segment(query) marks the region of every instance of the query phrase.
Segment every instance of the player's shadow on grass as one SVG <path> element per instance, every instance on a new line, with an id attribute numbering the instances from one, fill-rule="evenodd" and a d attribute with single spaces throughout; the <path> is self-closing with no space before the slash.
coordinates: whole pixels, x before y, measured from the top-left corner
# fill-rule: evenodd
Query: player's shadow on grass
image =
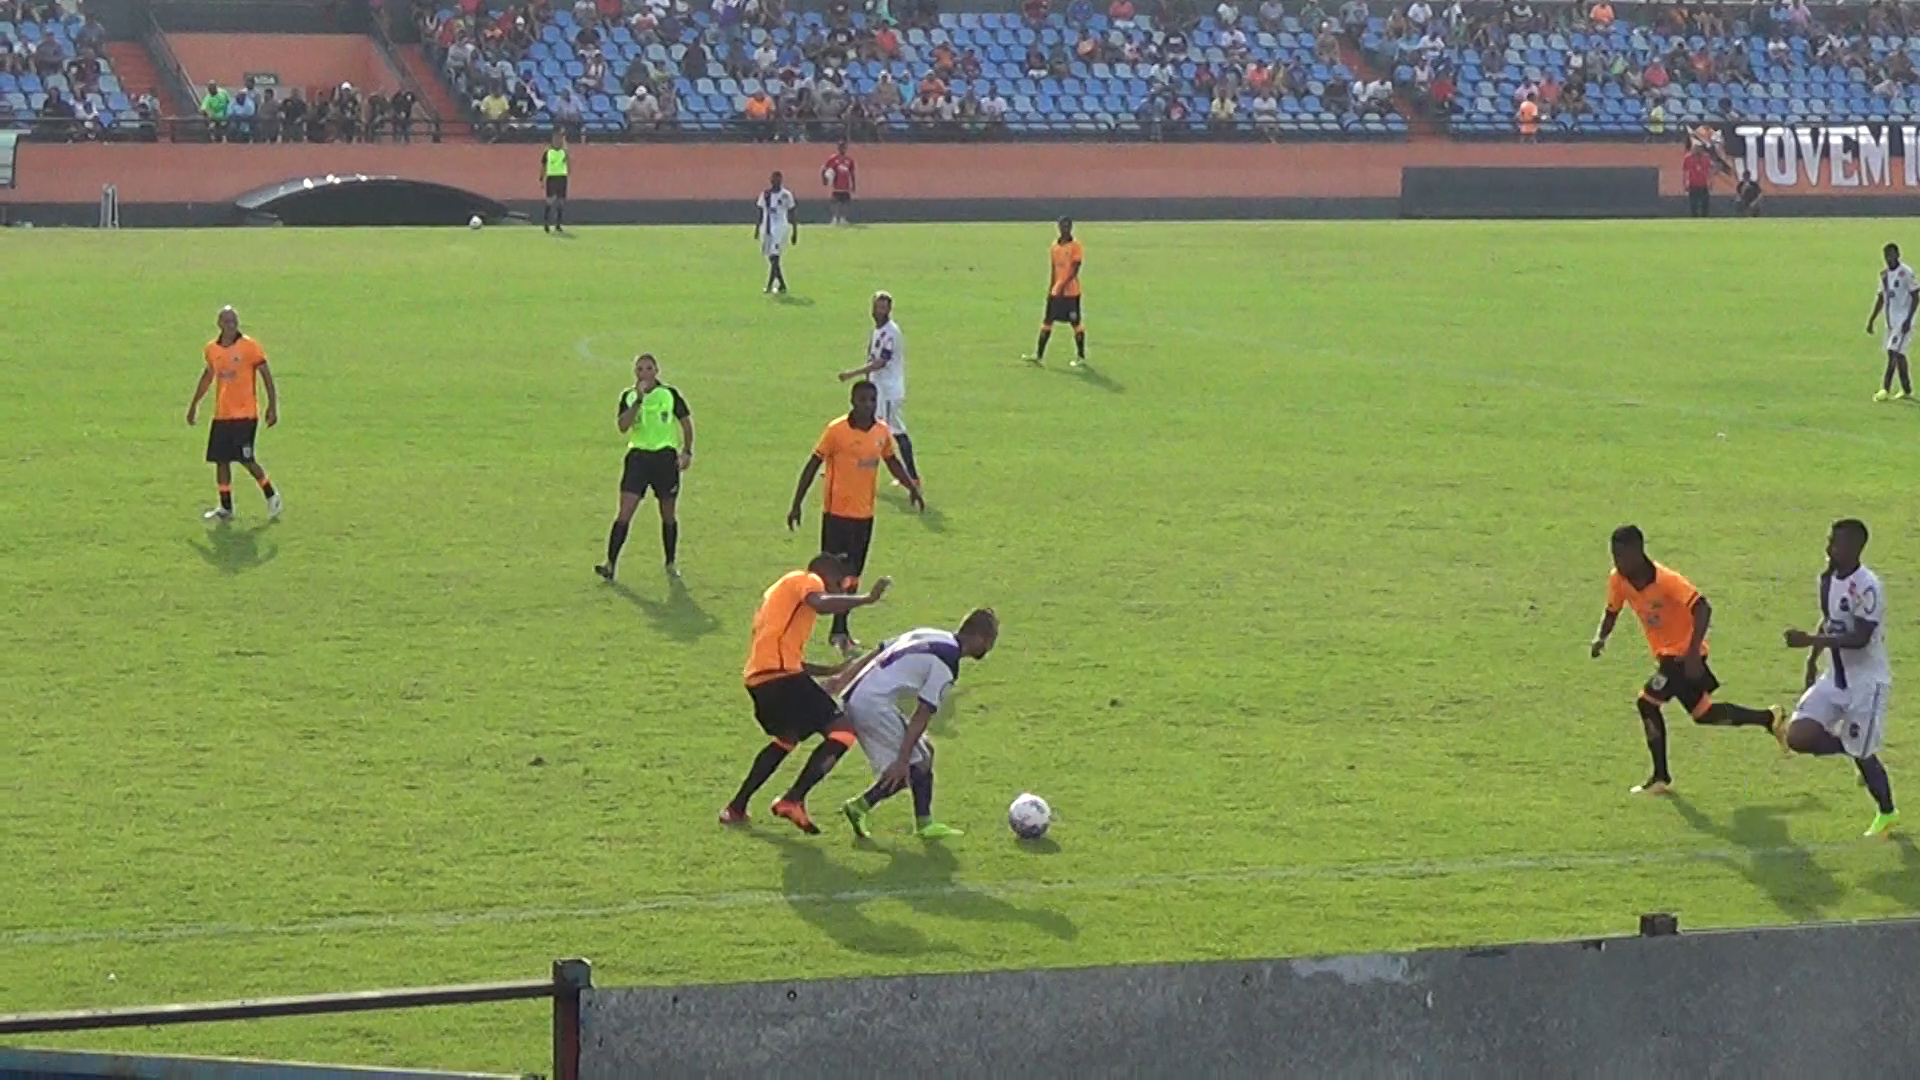
<path id="1" fill-rule="evenodd" d="M 1920 911 L 1920 849 L 1911 838 L 1896 832 L 1889 838 L 1887 845 L 1897 850 L 1900 868 L 1884 871 L 1866 879 L 1862 884 L 1868 890 L 1892 900 L 1908 911 Z"/>
<path id="2" fill-rule="evenodd" d="M 1077 380 L 1095 388 L 1112 393 L 1127 393 L 1127 386 L 1104 374 L 1091 365 L 1083 365 L 1078 368 L 1052 365 L 1030 364 L 1030 367 Z"/>
<path id="3" fill-rule="evenodd" d="M 929 503 L 924 511 L 916 511 L 905 493 L 899 490 L 889 489 L 887 493 L 882 497 L 903 514 L 917 520 L 921 526 L 933 533 L 942 534 L 947 531 L 947 521 L 944 512 L 936 505 Z"/>
<path id="4" fill-rule="evenodd" d="M 812 298 L 786 293 L 776 293 L 771 296 L 775 302 L 785 306 L 804 307 L 813 307 L 816 303 Z"/>
<path id="5" fill-rule="evenodd" d="M 782 890 L 796 915 L 844 947 L 862 953 L 897 956 L 965 952 L 956 946 L 934 942 L 919 927 L 873 919 L 862 908 L 881 901 L 902 902 L 926 918 L 1028 925 L 1063 940 L 1075 940 L 1079 928 L 1066 916 L 1058 912 L 1016 905 L 991 894 L 956 883 L 957 857 L 946 845 L 903 838 L 900 847 L 886 851 L 887 865 L 872 871 L 843 865 L 818 841 L 783 834 L 755 832 L 782 854 Z"/>
<path id="6" fill-rule="evenodd" d="M 1688 826 L 1708 837 L 1744 850 L 1745 855 L 1730 864 L 1759 889 L 1784 913 L 1798 922 L 1819 918 L 1824 908 L 1844 898 L 1845 890 L 1829 871 L 1821 867 L 1807 849 L 1793 842 L 1788 833 L 1788 814 L 1821 809 L 1824 804 L 1810 795 L 1793 804 L 1737 808 L 1726 825 L 1718 824 L 1683 797 L 1675 795 L 1669 800 Z"/>
<path id="7" fill-rule="evenodd" d="M 262 566 L 277 557 L 278 545 L 266 541 L 268 532 L 275 524 L 271 520 L 240 529 L 223 520 L 208 531 L 204 542 L 190 538 L 185 542 L 208 564 L 223 573 L 233 575 Z"/>
<path id="8" fill-rule="evenodd" d="M 662 633 L 677 641 L 690 642 L 712 633 L 720 628 L 720 621 L 702 608 L 679 578 L 666 577 L 666 599 L 658 600 L 642 595 L 622 581 L 611 582 L 609 587 L 645 614 Z"/>

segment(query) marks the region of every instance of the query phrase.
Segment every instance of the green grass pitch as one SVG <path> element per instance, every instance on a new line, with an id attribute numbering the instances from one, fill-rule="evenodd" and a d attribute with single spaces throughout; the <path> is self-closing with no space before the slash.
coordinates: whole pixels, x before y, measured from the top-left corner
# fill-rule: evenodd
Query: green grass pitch
<path id="1" fill-rule="evenodd" d="M 1094 375 L 1068 373 L 1062 334 L 1044 371 L 1023 365 L 1040 314 L 1049 226 L 807 228 L 789 259 L 794 298 L 769 300 L 749 228 L 437 231 L 15 232 L 1 274 L 13 313 L 0 370 L 0 553 L 6 875 L 0 875 L 0 1012 L 534 976 L 556 955 L 589 955 L 604 986 L 1257 956 L 1624 932 L 1642 910 L 1675 910 L 1688 927 L 1886 915 L 1920 907 L 1920 855 L 1857 840 L 1873 808 L 1843 763 L 1783 760 L 1760 731 L 1699 731 L 1672 714 L 1680 800 L 1630 801 L 1647 768 L 1631 698 L 1650 667 L 1630 621 L 1598 663 L 1585 653 L 1603 598 L 1607 530 L 1630 519 L 1715 601 L 1715 663 L 1730 701 L 1791 702 L 1801 666 L 1778 632 L 1809 620 L 1827 522 L 1859 514 L 1876 529 L 1868 560 L 1890 585 L 1896 672 L 1907 670 L 1920 591 L 1912 476 L 1920 408 L 1874 405 L 1880 342 L 1861 332 L 1889 223 L 1759 222 L 1692 224 L 1082 225 Z M 893 290 L 912 361 L 909 415 L 933 511 L 919 519 L 884 494 L 870 574 L 892 574 L 896 593 L 854 622 L 868 636 L 997 606 L 1005 631 L 939 722 L 941 815 L 971 834 L 942 848 L 907 839 L 905 800 L 881 810 L 879 850 L 855 851 L 831 807 L 867 780 L 856 755 L 815 796 L 828 835 L 806 840 L 756 807 L 754 832 L 724 832 L 712 820 L 759 745 L 738 670 L 759 590 L 810 554 L 818 502 L 798 535 L 782 524 L 796 474 L 864 351 L 869 293 Z M 542 1069 L 546 1015 L 530 1005 L 109 1034 L 42 1043 L 482 1068 Z M 233 527 L 204 526 L 212 473 L 182 416 L 218 306 L 232 301 L 269 352 L 284 395 L 282 423 L 259 446 L 290 507 L 275 527 L 243 481 Z M 684 594 L 660 578 L 652 506 L 638 516 L 618 589 L 596 580 L 623 447 L 612 416 L 634 350 L 653 350 L 696 411 L 700 454 L 682 496 Z M 1005 804 L 1029 788 L 1058 808 L 1050 846 L 1025 850 L 1004 829 Z M 1920 791 L 1897 702 L 1889 762 L 1897 794 Z"/>

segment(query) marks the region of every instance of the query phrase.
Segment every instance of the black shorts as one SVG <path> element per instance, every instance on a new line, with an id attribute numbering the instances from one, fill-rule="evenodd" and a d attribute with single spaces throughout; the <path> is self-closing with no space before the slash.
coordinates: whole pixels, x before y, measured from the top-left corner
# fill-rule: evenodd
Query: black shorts
<path id="1" fill-rule="evenodd" d="M 838 203 L 849 203 L 852 196 L 852 192 L 842 191 L 833 191 L 831 197 L 833 202 Z"/>
<path id="2" fill-rule="evenodd" d="M 1049 296 L 1047 301 L 1044 321 L 1048 324 L 1064 322 L 1077 326 L 1081 323 L 1081 298 L 1077 296 L 1069 297 Z"/>
<path id="3" fill-rule="evenodd" d="M 568 192 L 568 176 L 548 176 L 545 180 L 545 194 L 547 198 L 553 198 L 566 199 Z"/>
<path id="4" fill-rule="evenodd" d="M 680 484 L 680 474 L 677 451 L 672 449 L 656 450 L 630 449 L 625 459 L 620 488 L 622 493 L 644 496 L 650 488 L 657 499 L 676 499 Z"/>
<path id="5" fill-rule="evenodd" d="M 794 744 L 842 725 L 842 710 L 829 693 L 806 674 L 791 674 L 746 688 L 754 704 L 755 718 L 764 732 L 772 738 Z"/>
<path id="6" fill-rule="evenodd" d="M 1702 676 L 1697 680 L 1689 678 L 1685 672 L 1683 659 L 1671 657 L 1660 657 L 1656 673 L 1648 680 L 1643 692 L 1646 697 L 1658 704 L 1676 701 L 1696 717 L 1712 703 L 1712 693 L 1719 688 L 1719 682 L 1703 658 Z"/>
<path id="7" fill-rule="evenodd" d="M 211 422 L 205 461 L 212 463 L 252 462 L 254 458 L 254 444 L 257 428 L 257 419 L 216 419 Z"/>
<path id="8" fill-rule="evenodd" d="M 870 547 L 874 522 L 872 518 L 845 518 L 828 514 L 822 516 L 821 539 L 821 551 L 842 556 L 850 574 L 857 577 L 863 574 Z"/>

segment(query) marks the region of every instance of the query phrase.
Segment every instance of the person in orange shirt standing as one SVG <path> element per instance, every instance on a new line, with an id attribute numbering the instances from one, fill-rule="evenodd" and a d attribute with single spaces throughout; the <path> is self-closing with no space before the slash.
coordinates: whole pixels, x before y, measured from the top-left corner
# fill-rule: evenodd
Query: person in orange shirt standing
<path id="1" fill-rule="evenodd" d="M 1030 359 L 1035 363 L 1042 363 L 1055 321 L 1066 321 L 1073 327 L 1077 356 L 1070 366 L 1079 367 L 1084 365 L 1086 359 L 1084 326 L 1082 322 L 1080 273 L 1084 257 L 1083 245 L 1073 237 L 1073 219 L 1063 217 L 1058 221 L 1059 237 L 1051 247 L 1050 261 L 1051 267 L 1048 297 L 1035 355 Z"/>
<path id="2" fill-rule="evenodd" d="M 1523 141 L 1534 141 L 1538 136 L 1540 108 L 1531 95 L 1521 100 L 1516 113 L 1516 121 L 1519 133 Z"/>
<path id="3" fill-rule="evenodd" d="M 278 519 L 283 509 L 283 500 L 254 454 L 259 416 L 255 378 L 264 383 L 267 393 L 266 424 L 270 427 L 277 425 L 277 390 L 263 350 L 253 339 L 240 332 L 238 314 L 232 306 L 225 306 L 217 314 L 218 335 L 204 350 L 205 368 L 193 394 L 185 418 L 189 426 L 196 424 L 199 405 L 211 387 L 214 392 L 214 415 L 209 431 L 206 460 L 215 465 L 219 505 L 202 516 L 208 520 L 230 520 L 234 515 L 231 486 L 231 464 L 238 461 L 255 480 L 266 500 L 270 516 Z"/>
<path id="4" fill-rule="evenodd" d="M 856 589 L 868 557 L 873 530 L 878 471 L 883 462 L 896 481 L 906 488 L 913 506 L 924 512 L 925 505 L 919 482 L 908 473 L 896 455 L 894 441 L 887 425 L 877 417 L 878 391 L 872 382 L 862 379 L 852 384 L 850 413 L 829 423 L 800 474 L 787 521 L 789 529 L 798 529 L 802 519 L 802 505 L 815 477 L 824 466 L 826 472 L 821 529 L 821 550 L 839 556 L 845 564 L 845 589 Z M 828 640 L 845 654 L 852 654 L 859 646 L 851 637 L 846 610 L 835 612 Z"/>
<path id="5" fill-rule="evenodd" d="M 824 552 L 812 558 L 806 569 L 787 572 L 765 591 L 753 621 L 744 680 L 758 723 L 771 742 L 757 755 L 734 799 L 719 813 L 723 826 L 748 822 L 748 803 L 801 741 L 818 734 L 823 738 L 786 794 L 772 804 L 771 812 L 812 835 L 819 832 L 805 809 L 805 796 L 829 773 L 856 738 L 836 699 L 815 681 L 815 677 L 839 674 L 846 665 L 809 664 L 804 655 L 819 613 L 843 617 L 849 610 L 879 602 L 891 583 L 883 576 L 866 595 L 843 594 L 827 584 L 844 579 L 847 570 L 840 556 Z"/>
<path id="6" fill-rule="evenodd" d="M 1777 706 L 1763 710 L 1712 700 L 1719 683 L 1707 663 L 1707 637 L 1712 613 L 1709 603 L 1685 577 L 1647 557 L 1643 535 L 1638 526 L 1628 525 L 1615 529 L 1610 539 L 1614 569 L 1609 578 L 1607 606 L 1591 647 L 1592 658 L 1601 656 L 1623 606 L 1632 607 L 1644 630 L 1658 669 L 1642 689 L 1637 702 L 1654 768 L 1648 781 L 1631 789 L 1634 794 L 1664 794 L 1673 782 L 1668 763 L 1663 704 L 1678 700 L 1698 724 L 1714 726 L 1760 726 L 1774 735 L 1785 751 L 1785 712 Z"/>

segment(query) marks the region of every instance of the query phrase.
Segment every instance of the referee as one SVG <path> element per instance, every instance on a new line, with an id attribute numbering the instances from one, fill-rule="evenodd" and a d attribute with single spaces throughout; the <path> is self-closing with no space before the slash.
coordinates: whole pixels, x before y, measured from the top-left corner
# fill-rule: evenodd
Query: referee
<path id="1" fill-rule="evenodd" d="M 552 132 L 549 146 L 543 151 L 542 168 L 545 196 L 543 231 L 563 232 L 565 204 L 568 192 L 569 152 L 566 147 L 564 131 L 557 125 Z"/>
<path id="2" fill-rule="evenodd" d="M 676 506 L 681 472 L 691 466 L 694 442 L 694 429 L 690 410 L 678 390 L 660 381 L 657 362 L 651 354 L 643 353 L 635 358 L 635 384 L 621 393 L 616 420 L 621 431 L 629 434 L 630 447 L 626 456 L 620 487 L 619 511 L 608 538 L 606 561 L 595 570 L 606 581 L 614 580 L 618 558 L 628 535 L 631 517 L 650 488 L 659 505 L 665 572 L 678 578 L 676 563 L 678 532 Z"/>

